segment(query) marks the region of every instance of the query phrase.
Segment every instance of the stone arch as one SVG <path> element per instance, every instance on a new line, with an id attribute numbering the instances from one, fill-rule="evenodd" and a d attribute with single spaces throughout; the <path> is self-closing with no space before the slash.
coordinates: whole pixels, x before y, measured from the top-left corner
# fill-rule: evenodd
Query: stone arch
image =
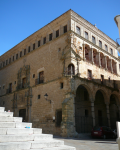
<path id="1" fill-rule="evenodd" d="M 116 128 L 116 121 L 119 121 L 120 116 L 119 111 L 119 97 L 117 92 L 115 91 L 111 93 L 110 98 L 109 108 L 110 116 L 110 120 L 111 128 Z"/>
<path id="2" fill-rule="evenodd" d="M 75 67 L 73 63 L 70 63 L 68 66 L 68 75 L 75 75 Z"/>
<path id="3" fill-rule="evenodd" d="M 100 88 L 96 90 L 95 89 L 94 96 L 94 100 L 95 102 L 95 98 L 97 91 L 100 91 L 103 95 L 104 99 L 104 103 L 107 104 L 109 101 L 109 99 L 107 95 L 107 92 L 104 92 L 106 91 Z"/>
<path id="4" fill-rule="evenodd" d="M 114 95 L 116 100 L 116 104 L 119 106 L 120 105 L 120 101 L 119 94 L 117 91 L 113 91 L 111 94 L 110 97 L 112 95 Z M 110 98 L 109 96 L 109 100 L 110 100 Z"/>
<path id="5" fill-rule="evenodd" d="M 93 98 L 90 98 L 92 94 L 91 90 L 88 86 L 84 84 L 80 84 L 77 88 L 76 90 L 75 105 L 75 122 L 76 132 L 81 133 L 86 133 L 91 131 L 92 123 L 93 123 L 92 120 L 93 122 L 92 118 L 91 105 L 91 99 Z"/>
<path id="6" fill-rule="evenodd" d="M 89 96 L 89 100 L 92 101 L 93 101 L 93 93 L 91 88 L 86 84 L 79 84 L 76 89 L 76 92 L 80 85 L 81 86 L 82 86 L 86 88 L 88 92 Z M 75 92 L 75 94 L 76 94 L 76 93 Z"/>
<path id="7" fill-rule="evenodd" d="M 105 93 L 102 89 L 98 89 L 95 94 L 94 109 L 95 107 L 95 117 L 96 125 L 101 125 L 102 126 L 103 125 L 108 126 L 107 112 L 106 107 L 106 103 L 105 99 L 106 97 Z"/>

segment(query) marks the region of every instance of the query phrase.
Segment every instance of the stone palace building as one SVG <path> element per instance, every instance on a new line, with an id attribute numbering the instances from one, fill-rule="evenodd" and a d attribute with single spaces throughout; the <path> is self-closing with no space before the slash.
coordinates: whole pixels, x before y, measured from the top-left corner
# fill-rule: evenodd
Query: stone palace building
<path id="1" fill-rule="evenodd" d="M 69 10 L 39 30 L 28 37 L 8 51 L 1 56 L 0 57 L 0 106 L 6 107 L 6 111 L 10 110 L 14 112 L 14 116 L 18 116 L 23 117 L 23 121 L 33 123 L 33 127 L 38 127 L 43 129 L 43 133 L 51 133 L 56 135 L 69 136 L 73 136 L 82 133 L 87 133 L 91 132 L 92 127 L 96 125 L 106 125 L 116 129 L 116 121 L 120 119 L 120 99 L 119 92 L 120 70 L 120 61 L 117 50 L 117 43 L 95 26 L 90 23 L 72 10 Z"/>

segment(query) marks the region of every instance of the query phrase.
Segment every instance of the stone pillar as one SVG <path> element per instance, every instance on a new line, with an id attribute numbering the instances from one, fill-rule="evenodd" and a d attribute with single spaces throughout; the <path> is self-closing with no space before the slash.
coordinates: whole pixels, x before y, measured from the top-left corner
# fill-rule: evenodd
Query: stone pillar
<path id="1" fill-rule="evenodd" d="M 76 135 L 75 126 L 75 118 L 74 103 L 74 96 L 70 93 L 68 94 L 67 95 L 66 100 L 65 98 L 62 104 L 62 116 L 61 131 L 61 135 L 64 137 L 72 137 Z"/>
<path id="2" fill-rule="evenodd" d="M 107 115 L 108 123 L 109 127 L 111 127 L 110 122 L 110 117 L 109 108 L 109 104 L 106 104 Z"/>
<path id="3" fill-rule="evenodd" d="M 85 61 L 86 60 L 85 55 L 85 44 L 83 44 L 83 60 Z"/>
<path id="4" fill-rule="evenodd" d="M 105 69 L 108 70 L 107 65 L 107 57 L 105 55 Z"/>
<path id="5" fill-rule="evenodd" d="M 101 63 L 100 56 L 100 52 L 98 52 L 98 61 L 99 67 L 101 67 Z"/>
<path id="6" fill-rule="evenodd" d="M 91 48 L 91 59 L 93 64 L 94 64 L 93 53 L 93 48 Z"/>
<path id="7" fill-rule="evenodd" d="M 91 101 L 91 110 L 93 121 L 93 126 L 95 126 L 95 118 L 94 105 L 94 101 Z"/>
<path id="8" fill-rule="evenodd" d="M 112 74 L 113 72 L 112 62 L 112 58 L 110 61 L 111 69 Z"/>

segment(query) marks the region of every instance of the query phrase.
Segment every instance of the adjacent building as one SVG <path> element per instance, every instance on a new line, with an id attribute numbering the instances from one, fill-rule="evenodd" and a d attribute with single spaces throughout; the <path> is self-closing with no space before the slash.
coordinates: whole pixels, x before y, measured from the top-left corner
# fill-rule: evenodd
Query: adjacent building
<path id="1" fill-rule="evenodd" d="M 14 111 L 14 116 L 19 116 L 23 117 L 23 121 L 32 122 L 34 127 L 38 127 L 43 129 L 43 133 L 51 133 L 64 136 L 73 136 L 82 133 L 89 133 L 94 125 L 106 125 L 115 128 L 116 126 L 116 121 L 120 119 L 120 102 L 119 91 L 120 69 L 120 61 L 118 57 L 117 47 L 118 47 L 117 43 L 104 33 L 72 10 L 69 10 L 42 28 L 25 39 L 0 57 L 0 106 L 6 106 L 6 111 L 9 110 Z"/>

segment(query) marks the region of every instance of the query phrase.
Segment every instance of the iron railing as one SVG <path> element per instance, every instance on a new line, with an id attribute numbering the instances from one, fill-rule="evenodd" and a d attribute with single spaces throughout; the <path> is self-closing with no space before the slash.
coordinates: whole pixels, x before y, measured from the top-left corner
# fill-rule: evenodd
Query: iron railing
<path id="1" fill-rule="evenodd" d="M 6 94 L 12 93 L 12 88 L 11 90 L 10 88 L 6 90 Z"/>
<path id="2" fill-rule="evenodd" d="M 35 79 L 35 85 L 37 85 L 43 83 L 44 83 L 44 77 L 40 78 Z"/>

